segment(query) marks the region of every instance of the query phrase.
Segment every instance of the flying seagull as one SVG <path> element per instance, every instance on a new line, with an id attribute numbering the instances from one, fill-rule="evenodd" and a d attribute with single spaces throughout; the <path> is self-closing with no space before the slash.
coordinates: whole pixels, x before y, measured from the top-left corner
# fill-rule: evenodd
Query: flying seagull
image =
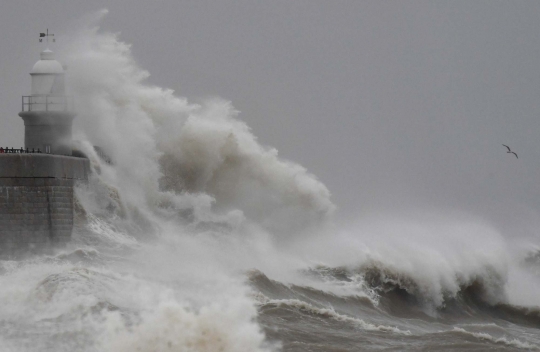
<path id="1" fill-rule="evenodd" d="M 515 152 L 511 151 L 510 147 L 506 145 L 503 144 L 503 146 L 504 146 L 508 149 L 507 153 L 511 153 L 515 155 L 517 159 L 518 157 L 518 156 Z"/>

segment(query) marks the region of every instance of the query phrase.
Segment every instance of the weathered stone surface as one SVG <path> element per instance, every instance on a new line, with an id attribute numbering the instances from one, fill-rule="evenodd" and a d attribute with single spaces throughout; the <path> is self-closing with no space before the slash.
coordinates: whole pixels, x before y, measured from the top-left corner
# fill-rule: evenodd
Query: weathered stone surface
<path id="1" fill-rule="evenodd" d="M 11 248 L 13 246 L 3 246 L 4 243 L 32 244 L 55 243 L 68 241 L 70 239 L 73 225 L 73 180 L 56 180 L 55 186 L 45 186 L 43 179 L 35 178 L 27 179 L 24 186 L 14 186 L 11 179 L 0 178 L 0 247 Z"/>
<path id="2" fill-rule="evenodd" d="M 90 170 L 88 159 L 65 156 L 60 155 L 31 153 L 32 154 L 18 154 L 2 153 L 0 156 L 0 178 L 11 178 L 12 185 L 19 185 L 24 186 L 28 185 L 37 186 L 41 186 L 41 184 L 36 184 L 34 180 L 28 180 L 28 178 L 43 178 L 37 182 L 44 183 L 54 184 L 57 179 L 73 179 L 86 180 Z"/>
<path id="3" fill-rule="evenodd" d="M 88 159 L 42 154 L 0 154 L 0 255 L 21 253 L 27 251 L 37 251 L 49 247 L 54 244 L 61 244 L 70 241 L 73 225 L 73 207 L 74 203 L 73 188 L 75 182 L 87 179 L 89 171 Z"/>

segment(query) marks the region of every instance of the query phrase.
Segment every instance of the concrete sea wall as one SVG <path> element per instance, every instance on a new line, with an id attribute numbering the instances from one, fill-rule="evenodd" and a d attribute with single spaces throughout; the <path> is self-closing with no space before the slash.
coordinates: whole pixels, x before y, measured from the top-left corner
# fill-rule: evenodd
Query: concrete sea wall
<path id="1" fill-rule="evenodd" d="M 75 183 L 86 180 L 89 172 L 89 164 L 88 159 L 46 154 L 0 154 L 0 254 L 14 254 L 27 251 L 36 252 L 54 245 L 64 244 L 70 240 L 73 227 L 73 188 Z"/>
<path id="2" fill-rule="evenodd" d="M 73 224 L 73 180 L 46 178 L 0 178 L 0 244 L 2 251 L 11 251 L 19 249 L 36 249 L 48 244 L 64 243 L 70 240 Z"/>

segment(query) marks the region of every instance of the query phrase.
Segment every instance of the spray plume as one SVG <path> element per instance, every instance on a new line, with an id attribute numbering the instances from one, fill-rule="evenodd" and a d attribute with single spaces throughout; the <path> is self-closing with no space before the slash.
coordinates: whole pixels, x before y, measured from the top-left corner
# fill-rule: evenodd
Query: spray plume
<path id="1" fill-rule="evenodd" d="M 97 24 L 107 12 L 101 11 L 90 19 L 88 25 L 74 36 L 65 50 L 66 60 L 70 68 L 70 86 L 77 99 L 78 114 L 77 123 L 84 135 L 79 136 L 85 141 L 87 153 L 92 154 L 88 146 L 99 145 L 114 162 L 114 168 L 106 167 L 101 176 L 104 182 L 118 190 L 124 202 L 152 212 L 156 206 L 167 204 L 180 209 L 193 208 L 198 217 L 208 217 L 208 211 L 212 206 L 214 213 L 237 218 L 239 210 L 248 219 L 267 229 L 282 233 L 306 229 L 327 220 L 334 210 L 328 189 L 304 168 L 297 164 L 280 159 L 275 149 L 261 146 L 246 124 L 237 118 L 238 113 L 229 102 L 219 99 L 212 99 L 200 104 L 190 104 L 186 99 L 176 96 L 172 90 L 160 88 L 144 83 L 150 74 L 138 66 L 131 55 L 130 46 L 120 41 L 117 35 L 100 31 Z"/>

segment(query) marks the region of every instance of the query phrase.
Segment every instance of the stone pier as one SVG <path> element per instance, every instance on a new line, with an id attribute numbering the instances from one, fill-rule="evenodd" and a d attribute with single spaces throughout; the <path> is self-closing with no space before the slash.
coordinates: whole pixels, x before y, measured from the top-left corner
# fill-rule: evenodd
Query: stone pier
<path id="1" fill-rule="evenodd" d="M 36 252 L 50 248 L 54 245 L 62 245 L 70 240 L 73 227 L 74 194 L 73 189 L 75 182 L 86 181 L 89 173 L 89 160 L 82 158 L 48 154 L 0 154 L 0 255 L 28 252 Z"/>

